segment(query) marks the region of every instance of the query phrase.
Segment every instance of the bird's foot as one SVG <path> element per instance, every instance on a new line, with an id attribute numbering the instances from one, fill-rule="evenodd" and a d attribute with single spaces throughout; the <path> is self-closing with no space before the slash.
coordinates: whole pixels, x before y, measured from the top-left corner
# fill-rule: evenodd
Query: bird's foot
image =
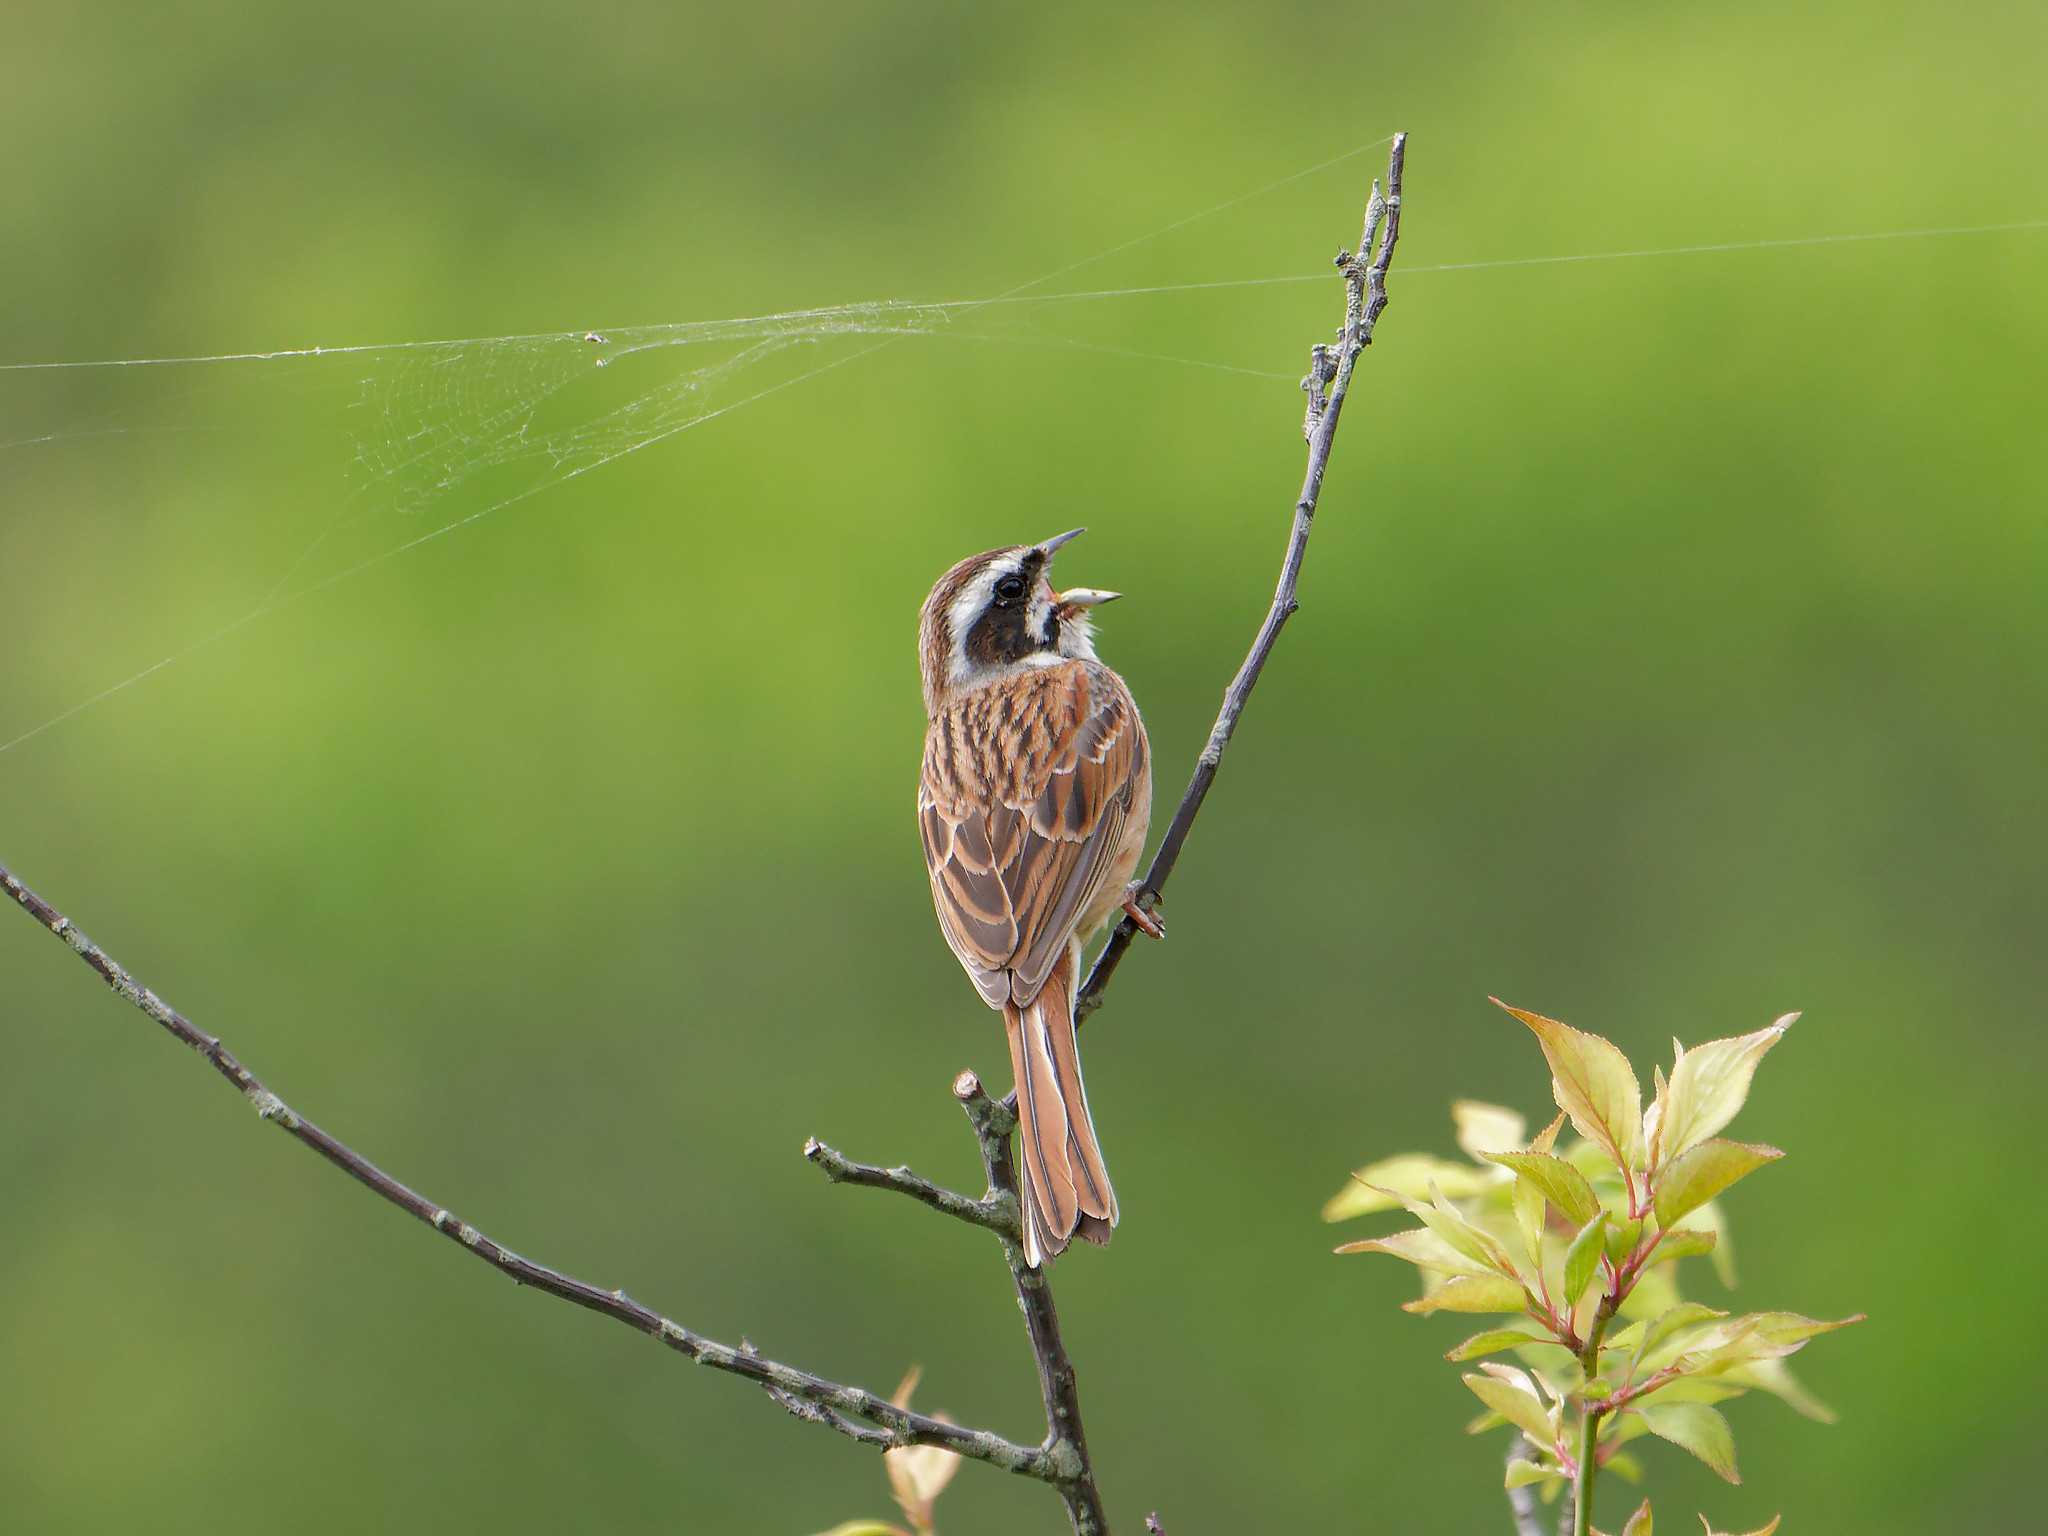
<path id="1" fill-rule="evenodd" d="M 1153 939 L 1165 939 L 1166 931 L 1163 923 L 1154 912 L 1140 904 L 1146 893 L 1141 882 L 1134 882 L 1127 890 L 1121 909 L 1136 927 Z"/>

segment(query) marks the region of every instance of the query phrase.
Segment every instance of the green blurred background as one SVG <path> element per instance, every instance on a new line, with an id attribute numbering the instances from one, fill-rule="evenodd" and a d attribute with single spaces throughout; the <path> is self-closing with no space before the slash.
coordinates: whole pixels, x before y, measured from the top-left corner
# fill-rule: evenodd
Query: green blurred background
<path id="1" fill-rule="evenodd" d="M 1806 1009 L 1736 1127 L 1791 1154 L 1730 1200 L 1747 1304 L 1873 1319 L 1800 1360 L 1839 1428 L 1755 1397 L 1732 1409 L 1748 1481 L 1728 1489 L 1669 1446 L 1648 1454 L 1660 1515 L 1803 1532 L 2013 1529 L 2038 1502 L 2041 1225 L 2030 1217 L 2043 923 L 2046 231 L 1432 273 L 1451 263 L 2048 217 L 2039 5 L 1100 7 L 391 5 L 340 9 L 214 4 L 15 7 L 0 120 L 0 361 L 136 358 L 715 319 L 884 297 L 972 299 L 1028 283 L 1403 127 L 1414 136 L 1394 297 L 1347 413 L 1294 621 L 1173 885 L 1169 944 L 1136 954 L 1087 1040 L 1091 1090 L 1127 1217 L 1113 1249 L 1063 1261 L 1058 1286 L 1104 1485 L 1125 1530 L 1158 1506 L 1173 1530 L 1504 1531 L 1497 1445 L 1457 1433 L 1473 1407 L 1397 1265 L 1333 1259 L 1316 1211 L 1350 1166 L 1401 1148 L 1449 1150 L 1451 1097 L 1543 1109 L 1541 1058 L 1488 992 L 1610 1035 L 1639 1059 Z M 0 857 L 319 1121 L 510 1245 L 809 1367 L 885 1388 L 921 1361 L 920 1404 L 1028 1437 L 1038 1409 L 1016 1311 L 988 1245 L 885 1197 L 829 1189 L 796 1155 L 805 1135 L 967 1184 L 973 1150 L 944 1086 L 962 1065 L 1003 1075 L 1001 1039 L 934 931 L 909 812 L 919 732 L 912 615 L 932 576 L 964 552 L 1089 523 L 1063 570 L 1124 592 L 1102 643 L 1141 699 L 1171 796 L 1269 595 L 1300 467 L 1298 374 L 1340 309 L 1335 280 L 956 311 L 928 337 L 811 339 L 750 362 L 736 340 L 640 350 L 577 341 L 165 367 L 0 373 L 0 740 L 290 598 L 0 757 Z M 492 1277 L 273 1133 L 25 920 L 0 921 L 1 1502 L 9 1529 L 811 1531 L 889 1507 L 876 1460 L 621 1330 Z M 1032 289 L 1115 289 L 1318 273 L 1355 229 L 1377 148 Z M 971 1466 L 940 1505 L 953 1536 L 1057 1529 L 1051 1495 Z M 679 418 L 662 394 L 719 361 L 697 429 L 568 476 Z"/>

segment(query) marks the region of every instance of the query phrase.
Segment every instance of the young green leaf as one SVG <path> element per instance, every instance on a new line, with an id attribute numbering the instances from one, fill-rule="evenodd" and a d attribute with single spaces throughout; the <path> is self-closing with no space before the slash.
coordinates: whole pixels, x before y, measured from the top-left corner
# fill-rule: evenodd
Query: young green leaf
<path id="1" fill-rule="evenodd" d="M 1813 1338 L 1866 1320 L 1866 1314 L 1858 1313 L 1839 1320 L 1816 1320 L 1796 1313 L 1775 1311 L 1755 1314 L 1758 1332 L 1775 1344 L 1798 1346 Z"/>
<path id="2" fill-rule="evenodd" d="M 1837 1422 L 1837 1416 L 1829 1406 L 1814 1396 L 1796 1377 L 1783 1359 L 1764 1359 L 1741 1366 L 1719 1379 L 1722 1383 L 1766 1392 L 1777 1397 L 1802 1416 L 1820 1423 L 1831 1424 Z"/>
<path id="3" fill-rule="evenodd" d="M 1658 1177 L 1655 1195 L 1655 1211 L 1660 1224 L 1667 1228 L 1754 1170 L 1784 1155 L 1774 1147 L 1715 1139 L 1699 1143 L 1667 1165 Z"/>
<path id="4" fill-rule="evenodd" d="M 1523 1250 L 1529 1261 L 1529 1274 L 1542 1275 L 1544 1263 L 1544 1234 L 1547 1221 L 1547 1207 L 1542 1193 L 1528 1181 L 1518 1178 L 1515 1182 L 1511 1198 L 1511 1208 L 1522 1240 Z"/>
<path id="5" fill-rule="evenodd" d="M 1634 1251 L 1641 1237 L 1644 1223 L 1641 1217 L 1610 1220 L 1605 1239 L 1605 1251 L 1610 1260 L 1618 1266 Z"/>
<path id="6" fill-rule="evenodd" d="M 1647 1388 L 1636 1400 L 1639 1405 L 1653 1394 L 1657 1402 L 1677 1402 L 1713 1405 L 1744 1395 L 1748 1388 L 1727 1376 L 1707 1378 L 1679 1376 L 1667 1379 L 1654 1388 Z"/>
<path id="7" fill-rule="evenodd" d="M 1447 1200 L 1437 1186 L 1432 1185 L 1430 1191 L 1431 1202 L 1429 1207 L 1413 1206 L 1413 1212 L 1455 1248 L 1502 1275 L 1519 1280 L 1519 1274 L 1510 1255 L 1500 1241 L 1491 1233 L 1471 1220 Z"/>
<path id="8" fill-rule="evenodd" d="M 1582 1135 L 1604 1148 L 1618 1165 L 1629 1169 L 1643 1166 L 1641 1088 L 1623 1053 L 1604 1038 L 1494 1000 L 1496 1004 L 1524 1023 L 1536 1035 L 1552 1070 L 1554 1098 Z"/>
<path id="9" fill-rule="evenodd" d="M 1338 1246 L 1333 1250 L 1336 1254 L 1381 1253 L 1401 1259 L 1427 1271 L 1447 1276 L 1478 1276 L 1490 1274 L 1492 1270 L 1456 1250 L 1432 1229 L 1426 1227 L 1399 1232 L 1380 1238 L 1352 1241 Z"/>
<path id="10" fill-rule="evenodd" d="M 1739 1483 L 1732 1433 L 1724 1416 L 1704 1403 L 1667 1401 L 1643 1402 L 1637 1410 L 1653 1433 L 1689 1451 L 1730 1483 Z"/>
<path id="11" fill-rule="evenodd" d="M 1714 1251 L 1717 1241 L 1717 1234 L 1711 1231 L 1703 1231 L 1691 1228 L 1676 1228 L 1667 1230 L 1656 1248 L 1653 1261 L 1659 1264 Z"/>
<path id="12" fill-rule="evenodd" d="M 1693 1302 L 1680 1302 L 1647 1322 L 1639 1339 L 1634 1346 L 1632 1373 L 1653 1351 L 1683 1331 L 1707 1322 L 1725 1318 L 1728 1313 Z M 1620 1341 L 1618 1335 L 1614 1342 L 1618 1345 Z"/>
<path id="13" fill-rule="evenodd" d="M 1557 1153 L 1589 1179 L 1596 1193 L 1611 1210 L 1622 1205 L 1625 1190 L 1620 1171 L 1605 1148 L 1594 1142 L 1576 1136 Z"/>
<path id="14" fill-rule="evenodd" d="M 1810 1339 L 1863 1320 L 1862 1314 L 1835 1321 L 1817 1320 L 1786 1312 L 1749 1314 L 1718 1324 L 1685 1341 L 1675 1363 L 1683 1373 L 1694 1376 L 1730 1375 L 1741 1369 L 1799 1352 Z"/>
<path id="15" fill-rule="evenodd" d="M 1687 1376 L 1702 1377 L 1721 1375 L 1741 1365 L 1760 1359 L 1773 1358 L 1796 1351 L 1798 1344 L 1776 1345 L 1759 1331 L 1757 1315 L 1752 1314 L 1730 1320 L 1705 1330 L 1685 1344 L 1675 1361 L 1677 1368 Z"/>
<path id="16" fill-rule="evenodd" d="M 1547 1447 L 1556 1444 L 1557 1435 L 1548 1413 L 1527 1377 L 1517 1373 L 1520 1382 L 1494 1374 L 1466 1373 L 1461 1379 L 1481 1401 L 1532 1438 L 1538 1445 Z"/>
<path id="17" fill-rule="evenodd" d="M 1639 1319 L 1623 1327 L 1611 1330 L 1606 1334 L 1604 1349 L 1609 1352 L 1629 1352 L 1634 1350 L 1641 1341 L 1647 1320 Z"/>
<path id="18" fill-rule="evenodd" d="M 1694 1314 L 1690 1320 L 1665 1330 L 1642 1353 L 1642 1368 L 1653 1372 L 1675 1364 L 1689 1375 L 1714 1374 L 1706 1369 L 1709 1358 L 1738 1345 L 1735 1354 L 1751 1356 L 1772 1354 L 1773 1346 L 1756 1334 L 1757 1320 L 1754 1314 L 1731 1318 L 1717 1313 L 1710 1322 Z M 1684 1315 L 1683 1304 L 1670 1310 Z"/>
<path id="19" fill-rule="evenodd" d="M 1739 1390 L 1751 1386 L 1779 1395 L 1798 1411 L 1825 1422 L 1832 1421 L 1832 1413 L 1804 1392 L 1780 1361 L 1803 1348 L 1811 1338 L 1861 1320 L 1861 1315 L 1829 1323 L 1781 1313 L 1747 1315 L 1689 1340 L 1674 1364 L 1691 1378 L 1715 1377 Z"/>
<path id="20" fill-rule="evenodd" d="M 1541 1275 L 1544 1268 L 1543 1240 L 1547 1217 L 1546 1198 L 1541 1188 L 1529 1179 L 1517 1176 L 1514 1182 L 1511 1205 L 1533 1273 Z M 1548 1157 L 1566 1117 L 1560 1112 L 1530 1143 L 1525 1155 Z"/>
<path id="21" fill-rule="evenodd" d="M 1350 1181 L 1324 1204 L 1322 1219 L 1333 1222 L 1401 1207 L 1403 1199 L 1419 1199 L 1426 1196 L 1432 1179 L 1453 1198 L 1466 1198 L 1479 1194 L 1494 1182 L 1485 1170 L 1425 1154 L 1402 1154 L 1375 1162 L 1351 1175 Z"/>
<path id="22" fill-rule="evenodd" d="M 1473 1100 L 1457 1100 L 1451 1107 L 1457 1145 L 1475 1162 L 1481 1161 L 1487 1152 L 1518 1149 L 1522 1146 L 1526 1128 L 1524 1117 L 1510 1109 Z"/>
<path id="23" fill-rule="evenodd" d="M 1622 1531 L 1622 1536 L 1653 1536 L 1653 1522 L 1651 1506 L 1646 1498 L 1628 1520 Z"/>
<path id="24" fill-rule="evenodd" d="M 1519 1279 L 1513 1261 L 1498 1239 L 1466 1217 L 1446 1200 L 1433 1182 L 1429 1187 L 1430 1200 L 1426 1203 L 1391 1190 L 1386 1191 L 1447 1244 L 1481 1270 Z"/>
<path id="25" fill-rule="evenodd" d="M 1521 1313 L 1528 1304 L 1527 1293 L 1518 1282 L 1495 1276 L 1461 1276 L 1452 1278 L 1420 1298 L 1403 1304 L 1403 1310 L 1419 1315 L 1425 1315 L 1439 1311 L 1462 1313 Z"/>
<path id="26" fill-rule="evenodd" d="M 1575 1306 L 1591 1281 L 1604 1248 L 1604 1237 L 1608 1219 L 1603 1209 L 1585 1224 L 1574 1238 L 1565 1255 L 1562 1303 L 1566 1309 Z"/>
<path id="27" fill-rule="evenodd" d="M 1586 1176 L 1564 1159 L 1545 1153 L 1529 1151 L 1484 1154 L 1486 1160 L 1513 1171 L 1518 1181 L 1532 1186 L 1576 1228 L 1584 1225 L 1600 1208 L 1600 1202 Z"/>
<path id="28" fill-rule="evenodd" d="M 1621 1445 L 1648 1434 L 1648 1428 L 1637 1413 L 1626 1412 L 1619 1415 L 1609 1415 L 1602 1420 L 1600 1435 L 1602 1445 Z M 1606 1465 L 1612 1465 L 1611 1454 Z"/>
<path id="29" fill-rule="evenodd" d="M 1508 1349 L 1529 1345 L 1537 1337 L 1529 1329 L 1510 1327 L 1485 1331 L 1471 1336 L 1445 1354 L 1446 1361 L 1465 1362 Z"/>
<path id="30" fill-rule="evenodd" d="M 1542 1275 L 1542 1231 L 1549 1213 L 1540 1189 L 1519 1177 L 1507 1201 L 1516 1214 L 1516 1227 L 1522 1231 L 1522 1250 L 1530 1256 L 1530 1273 Z M 1543 1158 L 1556 1143 L 1556 1135 L 1566 1118 L 1560 1114 L 1537 1133 L 1528 1150 Z"/>
<path id="31" fill-rule="evenodd" d="M 1505 1487 L 1510 1490 L 1551 1479 L 1561 1479 L 1563 1474 L 1560 1468 L 1517 1457 L 1507 1462 Z"/>
<path id="32" fill-rule="evenodd" d="M 1710 1041 L 1689 1051 L 1680 1050 L 1669 1081 L 1668 1095 L 1659 1095 L 1665 1107 L 1659 1121 L 1656 1151 L 1658 1164 L 1667 1163 L 1694 1145 L 1717 1134 L 1733 1118 L 1746 1099 L 1757 1063 L 1780 1040 L 1799 1014 L 1786 1014 L 1765 1029 L 1745 1036 Z"/>
<path id="33" fill-rule="evenodd" d="M 1531 1376 L 1545 1398 L 1551 1403 L 1561 1408 L 1567 1395 L 1566 1390 L 1542 1370 L 1532 1367 L 1526 1374 Z M 1517 1375 L 1523 1374 L 1515 1368 L 1489 1362 L 1481 1365 L 1481 1370 L 1497 1374 L 1512 1372 Z"/>

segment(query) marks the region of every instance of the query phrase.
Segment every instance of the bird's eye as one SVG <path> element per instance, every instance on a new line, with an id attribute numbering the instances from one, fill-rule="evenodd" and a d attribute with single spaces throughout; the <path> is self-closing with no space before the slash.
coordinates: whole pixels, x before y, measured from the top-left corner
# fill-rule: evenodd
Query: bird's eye
<path id="1" fill-rule="evenodd" d="M 999 603 L 1007 604 L 1016 602 L 1025 592 L 1025 584 L 1019 576 L 1011 575 L 1003 578 L 995 584 L 994 595 Z"/>

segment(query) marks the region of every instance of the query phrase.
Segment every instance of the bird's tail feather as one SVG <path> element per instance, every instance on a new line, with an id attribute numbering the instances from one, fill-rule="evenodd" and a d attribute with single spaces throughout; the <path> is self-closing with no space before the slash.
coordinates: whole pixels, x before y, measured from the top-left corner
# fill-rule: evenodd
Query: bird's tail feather
<path id="1" fill-rule="evenodd" d="M 1006 1005 L 1004 1012 L 1017 1087 L 1022 1214 L 1027 1260 L 1035 1267 L 1064 1250 L 1075 1234 L 1106 1244 L 1119 1213 L 1090 1116 L 1080 1068 L 1072 1007 L 1079 946 L 1071 944 L 1028 1006 Z"/>

